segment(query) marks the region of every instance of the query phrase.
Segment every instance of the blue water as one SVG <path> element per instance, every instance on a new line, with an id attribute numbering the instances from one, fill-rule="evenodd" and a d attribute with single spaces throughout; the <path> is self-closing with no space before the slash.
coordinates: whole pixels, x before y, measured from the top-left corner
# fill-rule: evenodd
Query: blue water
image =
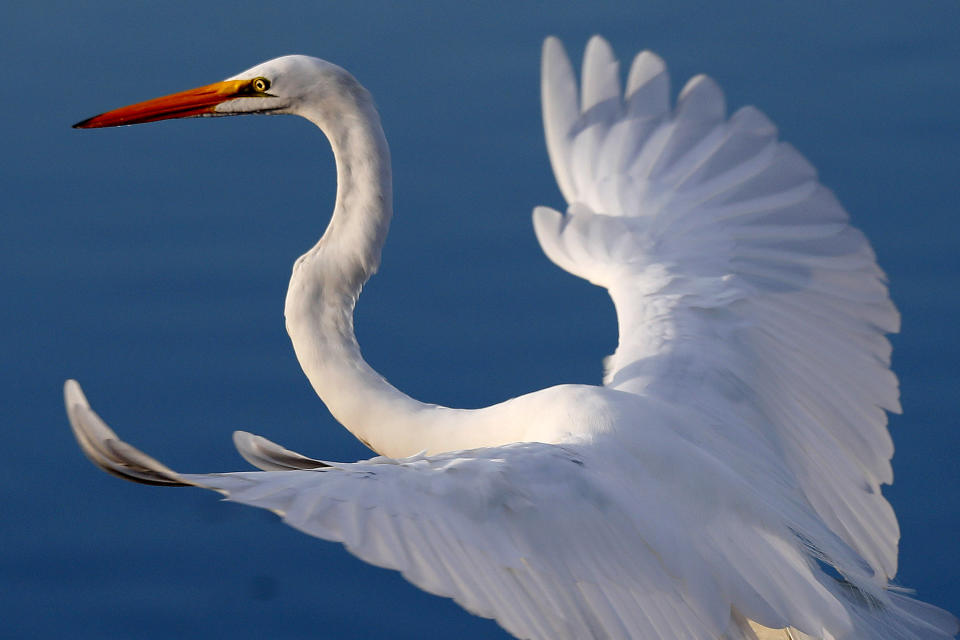
<path id="1" fill-rule="evenodd" d="M 755 2 L 702 4 L 685 0 L 665 3 L 469 6 L 464 3 L 283 3 L 279 9 L 246 2 L 163 3 L 9 3 L 1 20 L 4 233 L 0 233 L 3 426 L 0 473 L 0 635 L 15 637 L 125 638 L 498 637 L 498 627 L 411 587 L 394 573 L 365 566 L 339 547 L 293 532 L 268 514 L 223 503 L 201 491 L 152 489 L 118 481 L 90 467 L 73 444 L 61 406 L 61 381 L 77 376 L 104 417 L 134 444 L 185 471 L 246 469 L 229 444 L 232 429 L 247 428 L 314 456 L 350 461 L 369 454 L 332 420 L 301 375 L 283 328 L 282 303 L 291 263 L 322 232 L 335 190 L 332 160 L 322 136 L 294 117 L 195 120 L 96 132 L 71 131 L 70 124 L 106 109 L 220 79 L 267 58 L 296 51 L 327 58 L 352 70 L 377 98 L 394 155 L 397 213 L 381 269 L 359 301 L 357 331 L 369 361 L 400 388 L 423 400 L 475 407 L 555 383 L 599 381 L 601 359 L 615 344 L 614 313 L 604 293 L 556 268 L 540 254 L 528 218 L 534 204 L 561 205 L 540 136 L 538 54 L 543 36 L 556 33 L 578 56 L 590 34 L 604 33 L 622 58 L 651 47 L 671 65 L 677 89 L 693 73 L 708 72 L 724 86 L 731 107 L 755 103 L 778 123 L 784 136 L 808 156 L 873 241 L 903 316 L 903 333 L 894 340 L 906 414 L 892 418 L 897 482 L 888 492 L 903 529 L 900 581 L 930 601 L 960 613 L 958 421 L 960 278 L 957 172 L 960 167 L 960 5 L 955 2 Z"/>

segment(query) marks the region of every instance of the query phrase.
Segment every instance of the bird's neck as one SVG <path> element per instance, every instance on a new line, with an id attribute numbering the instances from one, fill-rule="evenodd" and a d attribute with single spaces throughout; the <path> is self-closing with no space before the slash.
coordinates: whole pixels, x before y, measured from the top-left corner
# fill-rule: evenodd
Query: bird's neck
<path id="1" fill-rule="evenodd" d="M 322 128 L 332 145 L 337 167 L 338 188 L 333 217 L 319 242 L 295 263 L 285 305 L 286 326 L 300 363 L 311 384 L 336 419 L 362 441 L 380 454 L 398 457 L 429 449 L 431 416 L 442 408 L 418 402 L 396 389 L 364 362 L 353 331 L 353 307 L 364 283 L 377 268 L 392 213 L 392 185 L 389 151 L 378 117 L 364 89 L 348 105 L 338 105 L 336 120 L 325 120 L 322 114 L 303 113 Z"/>

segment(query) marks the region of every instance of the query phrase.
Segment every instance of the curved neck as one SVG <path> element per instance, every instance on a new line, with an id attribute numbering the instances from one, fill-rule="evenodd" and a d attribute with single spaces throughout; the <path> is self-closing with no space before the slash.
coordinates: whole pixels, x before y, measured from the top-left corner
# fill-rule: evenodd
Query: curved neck
<path id="1" fill-rule="evenodd" d="M 364 361 L 353 331 L 353 307 L 364 283 L 377 268 L 392 212 L 392 181 L 388 146 L 369 94 L 350 78 L 354 84 L 337 97 L 337 104 L 322 103 L 302 109 L 299 113 L 319 126 L 330 140 L 336 161 L 338 188 L 333 217 L 319 242 L 295 263 L 286 299 L 285 314 L 287 329 L 300 363 L 311 384 L 337 420 L 377 453 L 396 457 L 410 455 L 431 447 L 430 416 L 442 408 L 418 402 L 393 387 Z"/>

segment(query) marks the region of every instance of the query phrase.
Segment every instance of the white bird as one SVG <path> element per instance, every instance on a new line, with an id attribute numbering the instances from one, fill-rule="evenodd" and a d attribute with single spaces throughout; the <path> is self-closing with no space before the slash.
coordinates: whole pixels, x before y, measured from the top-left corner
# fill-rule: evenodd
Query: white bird
<path id="1" fill-rule="evenodd" d="M 706 76 L 692 78 L 671 108 L 669 79 L 663 60 L 648 51 L 635 57 L 622 90 L 618 64 L 607 42 L 595 36 L 586 47 L 580 90 L 560 41 L 545 41 L 542 71 L 543 113 L 550 161 L 568 207 L 566 214 L 542 206 L 533 212 L 534 229 L 547 256 L 561 267 L 609 290 L 619 317 L 619 345 L 607 359 L 603 386 L 560 385 L 472 411 L 422 403 L 397 390 L 364 361 L 353 332 L 353 308 L 362 286 L 377 268 L 393 208 L 389 149 L 370 95 L 346 70 L 319 59 L 293 55 L 265 62 L 225 81 L 112 111 L 77 124 L 84 129 L 191 116 L 294 113 L 322 129 L 335 152 L 338 186 L 332 218 L 319 242 L 294 264 L 285 307 L 287 329 L 304 373 L 337 420 L 381 457 L 354 463 L 323 462 L 291 452 L 260 437 L 238 431 L 234 444 L 260 472 L 179 474 L 119 439 L 92 410 L 75 380 L 64 386 L 68 415 L 79 445 L 98 466 L 121 477 L 150 484 L 199 486 L 277 513 L 289 524 L 311 535 L 342 543 L 366 562 L 398 570 L 420 589 L 449 598 L 522 638 L 757 639 L 908 639 L 953 637 L 959 627 L 951 614 L 903 595 L 889 584 L 897 569 L 898 524 L 880 486 L 892 481 L 886 411 L 900 411 L 886 333 L 897 331 L 899 319 L 870 245 L 810 165 L 757 109 L 746 106 L 727 118 L 722 90 Z"/>

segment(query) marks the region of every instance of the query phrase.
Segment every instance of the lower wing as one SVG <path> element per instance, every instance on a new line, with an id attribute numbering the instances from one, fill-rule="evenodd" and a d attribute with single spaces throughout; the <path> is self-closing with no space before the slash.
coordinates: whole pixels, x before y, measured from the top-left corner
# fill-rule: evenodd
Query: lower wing
<path id="1" fill-rule="evenodd" d="M 90 407 L 77 382 L 68 381 L 64 395 L 72 428 L 86 455 L 104 470 L 129 480 L 158 485 L 187 485 L 216 490 L 230 500 L 273 511 L 286 523 L 310 535 L 344 544 L 350 552 L 375 565 L 398 570 L 412 583 L 431 593 L 452 598 L 472 613 L 493 619 L 520 638 L 643 638 L 647 640 L 744 640 L 802 638 L 796 630 L 775 632 L 758 626 L 799 627 L 818 635 L 830 628 L 836 637 L 943 638 L 954 632 L 952 615 L 882 591 L 865 604 L 819 570 L 806 539 L 786 526 L 772 527 L 732 515 L 693 525 L 672 503 L 689 503 L 691 496 L 638 495 L 628 467 L 606 451 L 601 455 L 591 448 L 530 443 L 402 459 L 377 458 L 359 463 L 327 463 L 297 454 L 256 436 L 240 433 L 235 439 L 244 457 L 268 471 L 200 474 L 179 474 L 119 439 Z M 796 527 L 816 526 L 813 515 Z"/>

